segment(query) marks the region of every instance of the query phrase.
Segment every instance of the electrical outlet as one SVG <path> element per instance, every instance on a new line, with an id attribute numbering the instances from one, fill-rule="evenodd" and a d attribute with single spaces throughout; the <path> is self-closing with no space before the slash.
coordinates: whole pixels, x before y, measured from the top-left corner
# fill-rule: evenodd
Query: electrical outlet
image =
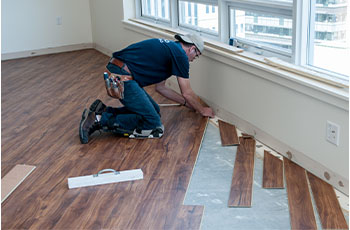
<path id="1" fill-rule="evenodd" d="M 62 25 L 62 16 L 57 16 L 56 19 L 56 25 Z"/>
<path id="2" fill-rule="evenodd" d="M 335 123 L 328 121 L 327 120 L 326 136 L 326 140 L 333 144 L 336 144 L 334 145 L 339 146 L 339 137 L 340 129 L 339 125 L 335 124 Z"/>

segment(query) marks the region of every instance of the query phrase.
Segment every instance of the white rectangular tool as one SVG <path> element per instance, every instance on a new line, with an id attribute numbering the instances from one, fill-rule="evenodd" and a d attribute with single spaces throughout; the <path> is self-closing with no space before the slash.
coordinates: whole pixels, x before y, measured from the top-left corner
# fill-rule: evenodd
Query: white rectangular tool
<path id="1" fill-rule="evenodd" d="M 129 170 L 121 171 L 117 171 L 113 169 L 104 169 L 93 175 L 76 177 L 68 178 L 68 185 L 69 189 L 83 187 L 99 185 L 113 183 L 128 181 L 135 180 L 143 179 L 143 173 L 141 169 Z M 111 172 L 109 173 L 103 173 L 105 172 Z"/>

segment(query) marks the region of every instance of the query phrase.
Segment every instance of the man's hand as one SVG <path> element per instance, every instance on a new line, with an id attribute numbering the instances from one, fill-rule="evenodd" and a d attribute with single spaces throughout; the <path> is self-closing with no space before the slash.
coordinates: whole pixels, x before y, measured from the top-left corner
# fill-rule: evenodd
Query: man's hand
<path id="1" fill-rule="evenodd" d="M 191 88 L 189 79 L 181 78 L 182 77 L 177 77 L 177 78 L 182 95 L 185 98 L 186 102 L 186 106 L 192 108 L 201 114 L 202 116 L 209 117 L 213 118 L 215 115 L 213 111 L 210 107 L 203 106 L 200 102 L 200 100 L 197 95 L 193 92 L 192 88 Z"/>
<path id="2" fill-rule="evenodd" d="M 201 112 L 200 112 L 202 116 L 207 117 L 214 118 L 215 114 L 211 108 L 209 107 L 206 107 L 202 108 Z"/>

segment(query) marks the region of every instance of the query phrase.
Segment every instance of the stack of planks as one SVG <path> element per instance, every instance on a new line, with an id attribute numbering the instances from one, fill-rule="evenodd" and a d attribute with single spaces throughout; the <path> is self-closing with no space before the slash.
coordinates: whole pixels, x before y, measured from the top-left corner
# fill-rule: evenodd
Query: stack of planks
<path id="1" fill-rule="evenodd" d="M 263 180 L 262 187 L 266 189 L 273 189 L 284 188 L 284 174 L 286 181 L 289 207 L 290 213 L 291 229 L 317 229 L 314 211 L 311 198 L 313 196 L 320 220 L 323 229 L 349 229 L 341 209 L 333 187 L 325 182 L 286 158 L 280 159 L 267 151 L 264 151 L 263 174 Z M 222 146 L 227 146 L 238 145 L 234 167 L 232 180 L 228 203 L 228 207 L 251 207 L 252 203 L 252 196 L 254 172 L 255 144 L 254 137 L 249 135 L 245 134 L 238 138 L 237 131 L 235 126 L 226 122 L 219 120 L 219 126 Z M 310 183 L 311 192 L 309 188 Z"/>

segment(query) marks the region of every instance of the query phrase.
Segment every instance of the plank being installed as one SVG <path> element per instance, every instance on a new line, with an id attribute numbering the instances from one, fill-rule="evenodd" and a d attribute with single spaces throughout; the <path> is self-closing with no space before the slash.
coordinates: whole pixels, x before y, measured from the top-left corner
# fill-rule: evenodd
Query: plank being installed
<path id="1" fill-rule="evenodd" d="M 283 161 L 274 156 L 265 150 L 264 153 L 263 174 L 263 188 L 284 188 L 283 175 Z"/>
<path id="2" fill-rule="evenodd" d="M 305 170 L 293 162 L 284 157 L 284 166 L 286 182 L 288 198 L 289 207 L 290 215 L 291 229 L 298 229 L 302 230 L 307 229 L 317 229 L 317 227 L 310 194 L 307 181 L 306 174 Z"/>
<path id="3" fill-rule="evenodd" d="M 308 172 L 307 173 L 313 195 L 316 205 L 319 216 L 323 229 L 348 229 L 348 226 L 340 206 L 334 190 L 332 186 L 320 179 L 314 175 Z"/>
<path id="4" fill-rule="evenodd" d="M 245 139 L 240 136 L 240 144 L 238 147 L 236 155 L 231 186 L 229 197 L 228 206 L 231 207 L 251 207 L 252 197 L 252 191 L 254 168 L 255 146 L 255 139 Z"/>
<path id="5" fill-rule="evenodd" d="M 228 146 L 239 145 L 239 141 L 236 128 L 234 125 L 228 123 L 218 119 L 220 134 L 222 146 Z"/>

